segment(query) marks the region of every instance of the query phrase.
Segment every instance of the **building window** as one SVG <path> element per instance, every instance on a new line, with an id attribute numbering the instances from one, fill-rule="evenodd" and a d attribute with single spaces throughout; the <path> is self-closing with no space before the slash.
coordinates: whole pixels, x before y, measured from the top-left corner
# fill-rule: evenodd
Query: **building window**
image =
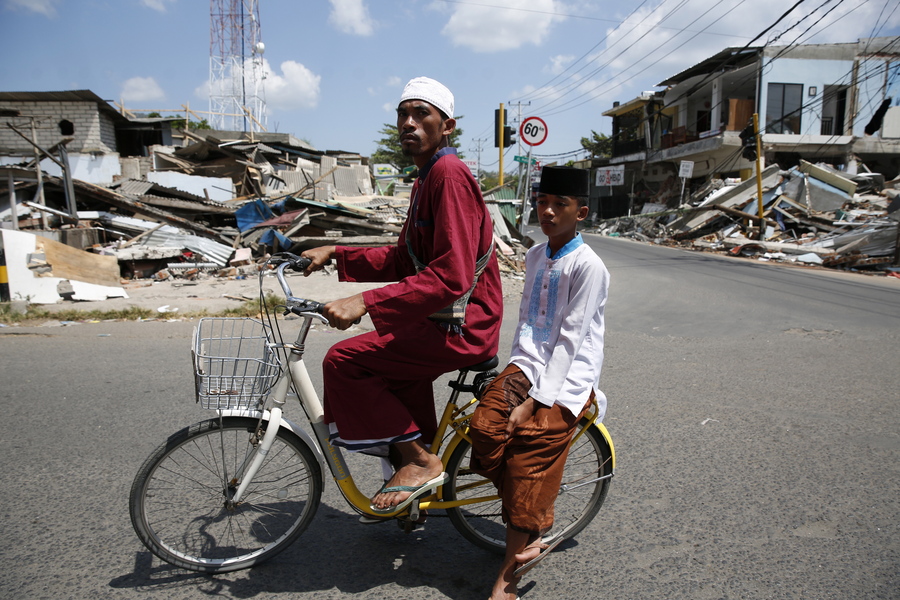
<path id="1" fill-rule="evenodd" d="M 70 136 L 74 135 L 74 124 L 68 120 L 62 119 L 58 124 L 59 129 L 61 135 L 66 136 Z"/>
<path id="2" fill-rule="evenodd" d="M 769 83 L 766 111 L 766 133 L 801 134 L 801 127 L 802 96 L 803 88 L 802 84 Z"/>

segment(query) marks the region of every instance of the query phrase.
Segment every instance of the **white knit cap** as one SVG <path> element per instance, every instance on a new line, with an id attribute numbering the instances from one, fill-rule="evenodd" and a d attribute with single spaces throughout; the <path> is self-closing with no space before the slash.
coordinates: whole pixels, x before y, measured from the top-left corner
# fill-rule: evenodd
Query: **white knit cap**
<path id="1" fill-rule="evenodd" d="M 404 88 L 401 96 L 400 103 L 413 99 L 423 100 L 431 104 L 440 110 L 446 115 L 452 119 L 454 115 L 454 98 L 449 89 L 439 82 L 433 79 L 425 77 L 418 77 L 409 81 Z"/>

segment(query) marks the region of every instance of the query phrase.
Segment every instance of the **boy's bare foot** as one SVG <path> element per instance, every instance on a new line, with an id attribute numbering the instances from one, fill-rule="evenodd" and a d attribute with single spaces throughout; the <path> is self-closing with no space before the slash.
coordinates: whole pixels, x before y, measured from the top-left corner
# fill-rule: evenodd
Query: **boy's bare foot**
<path id="1" fill-rule="evenodd" d="M 542 542 L 540 538 L 529 543 L 523 551 L 515 555 L 516 563 L 523 564 L 528 562 L 539 556 L 542 550 L 546 549 L 548 545 Z"/>

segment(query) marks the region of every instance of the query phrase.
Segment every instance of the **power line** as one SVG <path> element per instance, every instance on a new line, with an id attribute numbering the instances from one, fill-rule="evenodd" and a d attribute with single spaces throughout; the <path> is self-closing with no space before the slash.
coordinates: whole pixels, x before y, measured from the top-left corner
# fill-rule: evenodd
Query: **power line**
<path id="1" fill-rule="evenodd" d="M 454 4 L 476 6 L 501 10 L 531 13 L 549 15 L 559 17 L 615 23 L 620 27 L 625 21 L 582 15 L 563 13 L 556 11 L 545 11 L 502 5 L 490 4 L 486 3 L 461 0 L 438 0 L 447 4 Z M 718 35 L 726 37 L 737 37 L 733 34 L 729 33 L 711 33 L 711 35 Z M 665 27 L 658 28 L 684 31 L 677 28 Z"/>
<path id="2" fill-rule="evenodd" d="M 552 112 L 547 116 L 550 116 L 576 108 L 585 104 L 593 100 L 593 98 L 590 98 L 573 106 L 566 108 L 562 108 L 567 105 L 597 90 L 615 79 L 615 75 L 596 85 L 578 96 L 557 107 L 556 112 Z M 631 74 L 628 78 L 618 81 L 614 87 L 619 87 L 653 67 L 656 63 L 650 63 L 644 68 Z M 739 3 L 724 13 L 706 27 L 711 26 L 723 18 L 745 1 L 741 0 Z M 674 37 L 667 40 L 653 50 L 655 51 L 660 50 L 664 46 L 670 42 L 674 41 L 677 37 Z M 693 38 L 685 40 L 685 41 L 670 52 L 677 50 L 691 42 Z M 644 59 L 649 57 L 644 57 L 621 71 L 624 72 L 635 66 Z M 623 54 L 640 40 L 639 39 L 622 53 Z M 698 21 L 706 15 L 697 18 L 694 22 Z M 596 70 L 592 75 L 596 73 Z"/>

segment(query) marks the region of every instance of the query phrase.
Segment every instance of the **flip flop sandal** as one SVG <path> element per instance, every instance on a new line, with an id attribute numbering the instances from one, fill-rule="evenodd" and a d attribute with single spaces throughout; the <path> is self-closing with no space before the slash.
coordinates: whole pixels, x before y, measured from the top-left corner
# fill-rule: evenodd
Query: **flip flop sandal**
<path id="1" fill-rule="evenodd" d="M 438 476 L 418 486 L 401 486 L 385 487 L 378 493 L 405 492 L 411 492 L 410 496 L 399 504 L 383 509 L 381 509 L 370 504 L 370 510 L 376 515 L 393 515 L 401 511 L 421 497 L 431 492 L 445 483 L 449 480 L 449 476 L 445 471 Z"/>
<path id="2" fill-rule="evenodd" d="M 548 556 L 552 550 L 558 546 L 565 539 L 561 536 L 560 536 L 539 553 L 539 555 L 525 563 L 524 563 L 514 571 L 514 576 L 520 577 L 529 571 Z"/>
<path id="3" fill-rule="evenodd" d="M 358 521 L 360 524 L 369 525 L 387 522 L 394 519 L 390 517 L 376 517 L 364 514 L 359 516 Z"/>

